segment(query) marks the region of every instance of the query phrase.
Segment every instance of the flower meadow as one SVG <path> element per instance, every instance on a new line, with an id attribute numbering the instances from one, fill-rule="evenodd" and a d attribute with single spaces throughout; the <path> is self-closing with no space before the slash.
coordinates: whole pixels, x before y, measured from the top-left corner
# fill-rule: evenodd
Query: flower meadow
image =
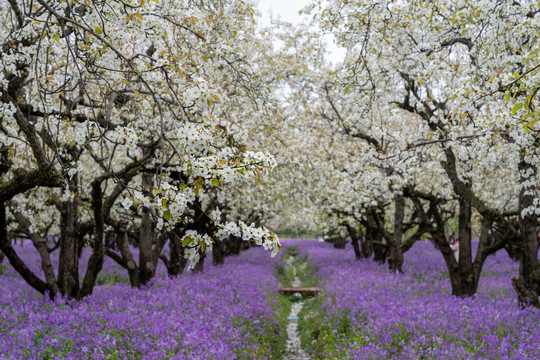
<path id="1" fill-rule="evenodd" d="M 487 259 L 477 294 L 472 298 L 458 298 L 451 296 L 450 284 L 442 256 L 428 241 L 417 243 L 405 256 L 404 274 L 391 274 L 385 265 L 381 266 L 372 261 L 360 261 L 355 259 L 352 249 L 342 250 L 335 249 L 329 244 L 316 242 L 298 243 L 301 252 L 308 254 L 315 276 L 319 278 L 324 293 L 318 300 L 306 305 L 304 311 L 300 314 L 304 345 L 311 348 L 316 358 L 366 359 L 540 359 L 540 311 L 533 309 L 520 310 L 510 279 L 518 272 L 518 264 L 509 259 L 506 252 L 502 251 Z"/>
<path id="2" fill-rule="evenodd" d="M 0 359 L 278 359 L 282 354 L 284 330 L 279 308 L 285 298 L 277 299 L 279 271 L 286 265 L 280 257 L 272 258 L 261 248 L 253 248 L 226 259 L 225 265 L 213 266 L 208 259 L 203 273 L 188 272 L 174 279 L 168 278 L 163 267 L 158 268 L 158 275 L 151 285 L 140 290 L 129 288 L 125 271 L 107 258 L 93 295 L 78 303 L 66 303 L 61 297 L 53 301 L 40 296 L 28 287 L 5 261 L 2 265 L 0 279 Z M 299 323 L 302 344 L 314 359 L 540 359 L 540 311 L 533 309 L 519 309 L 510 278 L 517 273 L 518 264 L 509 259 L 504 250 L 487 259 L 476 297 L 457 298 L 450 295 L 450 285 L 442 257 L 430 242 L 418 242 L 405 256 L 404 274 L 391 274 L 386 267 L 369 260 L 355 260 L 352 248 L 334 249 L 331 244 L 304 240 L 284 240 L 283 253 L 291 246 L 298 247 L 301 259 L 308 258 L 309 266 L 302 280 L 304 285 L 318 284 L 323 290 L 317 299 L 305 300 Z M 28 241 L 15 247 L 21 256 L 34 261 L 32 270 L 39 272 L 37 255 Z M 88 253 L 83 253 L 81 262 L 85 263 Z"/>
<path id="3" fill-rule="evenodd" d="M 278 284 L 273 274 L 280 257 L 272 259 L 262 248 L 255 248 L 227 260 L 224 266 L 212 266 L 208 260 L 203 273 L 187 273 L 174 279 L 164 276 L 166 269 L 158 268 L 158 275 L 152 285 L 141 290 L 129 288 L 124 271 L 107 258 L 94 294 L 79 303 L 66 303 L 61 299 L 52 301 L 33 292 L 4 261 L 0 283 L 0 359 L 231 359 L 265 359 L 272 352 L 268 345 L 280 335 L 272 306 L 272 294 L 277 293 Z M 35 271 L 39 268 L 38 256 L 34 252 L 30 243 L 26 242 L 23 247 L 16 246 L 17 251 L 27 259 L 35 256 Z"/>

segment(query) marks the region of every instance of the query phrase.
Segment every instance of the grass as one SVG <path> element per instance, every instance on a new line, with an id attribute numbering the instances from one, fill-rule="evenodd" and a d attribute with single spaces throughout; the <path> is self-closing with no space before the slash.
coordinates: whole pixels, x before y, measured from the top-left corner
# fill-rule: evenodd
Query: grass
<path id="1" fill-rule="evenodd" d="M 317 286 L 320 281 L 314 274 L 316 268 L 311 264 L 306 254 L 300 254 L 297 246 L 290 246 L 282 255 L 285 264 L 290 257 L 294 257 L 291 266 L 281 265 L 276 268 L 276 276 L 279 282 L 282 287 L 291 287 L 294 281 L 295 277 L 298 277 L 302 286 L 307 287 Z M 303 326 L 311 326 L 318 320 L 316 309 L 320 301 L 318 298 L 308 299 L 304 299 L 290 295 L 279 295 L 276 304 L 274 308 L 278 317 L 278 322 L 283 335 L 283 340 L 279 348 L 279 353 L 283 356 L 286 351 L 286 328 L 289 322 L 288 317 L 290 313 L 292 304 L 299 301 L 304 301 L 304 305 L 299 315 L 299 329 Z M 300 333 L 302 345 L 303 349 L 311 349 L 311 340 L 316 336 L 314 331 L 309 330 Z"/>

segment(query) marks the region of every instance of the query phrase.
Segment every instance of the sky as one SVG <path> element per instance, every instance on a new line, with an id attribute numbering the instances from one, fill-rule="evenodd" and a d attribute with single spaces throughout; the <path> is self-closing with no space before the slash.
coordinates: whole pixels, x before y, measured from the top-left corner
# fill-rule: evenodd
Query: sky
<path id="1" fill-rule="evenodd" d="M 270 24 L 270 11 L 275 18 L 279 16 L 282 20 L 296 24 L 301 22 L 302 16 L 297 13 L 311 1 L 308 0 L 259 0 L 258 8 L 261 12 L 263 17 L 263 24 Z"/>
<path id="2" fill-rule="evenodd" d="M 294 24 L 298 24 L 308 16 L 299 14 L 297 13 L 312 1 L 309 0 L 258 0 L 258 8 L 261 13 L 263 25 L 270 25 L 270 18 L 279 18 L 284 21 L 290 22 Z M 333 35 L 326 35 L 325 38 L 328 50 L 326 58 L 333 63 L 337 63 L 343 59 L 345 55 L 345 50 L 336 46 L 333 41 Z"/>

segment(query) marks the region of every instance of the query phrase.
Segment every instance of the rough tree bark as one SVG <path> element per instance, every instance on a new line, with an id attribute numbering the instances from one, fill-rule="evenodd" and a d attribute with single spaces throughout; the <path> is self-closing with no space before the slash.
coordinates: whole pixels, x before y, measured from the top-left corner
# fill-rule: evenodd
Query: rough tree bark
<path id="1" fill-rule="evenodd" d="M 78 259 L 79 261 L 78 253 L 77 222 L 78 224 L 77 204 L 75 199 L 64 202 L 61 203 L 60 214 L 60 242 L 61 240 L 60 248 L 59 263 L 58 282 L 61 293 L 68 296 L 68 298 L 76 298 L 79 290 Z"/>
<path id="2" fill-rule="evenodd" d="M 170 257 L 167 268 L 169 276 L 177 276 L 182 273 L 185 269 L 187 262 L 184 256 L 184 249 L 177 234 L 173 232 L 173 233 L 169 241 L 170 253 Z"/>
<path id="3" fill-rule="evenodd" d="M 139 262 L 140 280 L 141 284 L 146 284 L 155 276 L 155 266 L 156 262 L 153 256 L 153 245 L 155 238 L 154 229 L 154 225 L 150 209 L 143 206 L 141 218 L 141 225 L 139 239 Z M 144 193 L 150 192 L 153 184 L 153 175 L 149 173 L 143 173 L 142 178 L 142 188 Z"/>
<path id="4" fill-rule="evenodd" d="M 359 243 L 360 243 L 360 235 L 359 231 L 348 223 L 345 224 L 347 231 L 351 239 L 351 241 L 354 251 L 356 259 L 360 259 L 364 257 L 361 251 Z"/>
<path id="5" fill-rule="evenodd" d="M 129 280 L 132 287 L 137 288 L 141 285 L 139 274 L 139 270 L 136 262 L 129 248 L 129 243 L 127 230 L 122 233 L 117 233 L 117 240 L 118 248 L 122 256 L 122 259 L 126 266 L 128 273 Z"/>
<path id="6" fill-rule="evenodd" d="M 82 286 L 78 295 L 78 299 L 80 299 L 91 294 L 92 294 L 97 278 L 98 273 L 101 271 L 104 260 L 104 225 L 103 202 L 103 196 L 101 186 L 101 181 L 97 181 L 92 184 L 92 207 L 94 215 L 94 229 L 93 252 L 88 261 L 88 266 L 84 278 Z"/>
<path id="7" fill-rule="evenodd" d="M 397 195 L 395 198 L 394 229 L 391 239 L 389 242 L 389 253 L 388 260 L 390 271 L 396 273 L 402 273 L 403 257 L 402 249 L 401 245 L 403 233 L 403 226 L 405 207 L 405 198 L 401 195 Z"/>
<path id="8" fill-rule="evenodd" d="M 212 253 L 212 261 L 214 265 L 217 265 L 224 264 L 224 261 L 226 253 L 226 248 L 225 250 L 226 245 L 225 241 L 217 241 L 213 244 Z"/>
<path id="9" fill-rule="evenodd" d="M 334 248 L 339 249 L 345 249 L 346 241 L 346 237 L 336 236 L 332 239 L 333 246 Z"/>
<path id="10" fill-rule="evenodd" d="M 526 306 L 531 305 L 540 309 L 539 294 L 540 296 L 540 274 L 539 262 L 537 257 L 538 249 L 538 243 L 536 227 L 537 225 L 537 215 L 533 212 L 528 212 L 527 209 L 534 208 L 534 202 L 535 194 L 533 186 L 536 182 L 537 167 L 526 160 L 526 151 L 522 150 L 520 157 L 520 162 L 518 167 L 520 174 L 520 182 L 523 186 L 519 195 L 518 220 L 521 233 L 521 237 L 518 244 L 519 258 L 520 264 L 519 271 L 519 275 L 512 279 L 513 286 L 518 296 L 518 301 L 521 306 Z"/>

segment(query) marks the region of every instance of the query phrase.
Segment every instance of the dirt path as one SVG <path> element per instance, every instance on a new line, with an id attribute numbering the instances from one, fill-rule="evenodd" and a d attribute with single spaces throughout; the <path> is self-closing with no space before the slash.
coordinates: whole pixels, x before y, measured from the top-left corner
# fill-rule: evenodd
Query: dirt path
<path id="1" fill-rule="evenodd" d="M 286 360 L 310 360 L 310 358 L 301 347 L 300 337 L 298 331 L 298 314 L 303 309 L 304 301 L 293 302 L 289 318 L 289 323 L 286 330 L 288 337 L 286 346 L 287 352 L 283 359 Z M 294 265 L 294 256 L 289 256 L 287 260 L 287 266 L 292 267 L 294 274 L 294 280 L 292 284 L 293 287 L 299 287 L 302 285 L 300 280 L 296 274 L 296 268 Z"/>

